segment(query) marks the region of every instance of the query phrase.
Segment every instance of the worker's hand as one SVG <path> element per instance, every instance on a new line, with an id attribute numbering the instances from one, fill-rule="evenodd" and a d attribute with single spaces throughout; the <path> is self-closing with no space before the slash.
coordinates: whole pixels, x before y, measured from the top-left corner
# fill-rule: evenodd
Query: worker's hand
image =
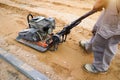
<path id="1" fill-rule="evenodd" d="M 94 10 L 100 11 L 107 6 L 108 0 L 97 0 L 94 5 L 93 7 L 93 11 Z"/>

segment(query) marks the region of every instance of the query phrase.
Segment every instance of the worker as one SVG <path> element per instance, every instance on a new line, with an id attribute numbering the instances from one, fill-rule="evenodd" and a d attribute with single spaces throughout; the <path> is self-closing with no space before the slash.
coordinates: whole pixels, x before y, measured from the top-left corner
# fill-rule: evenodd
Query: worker
<path id="1" fill-rule="evenodd" d="M 101 11 L 102 9 L 102 13 L 96 23 L 94 27 L 93 28 L 92 33 L 93 31 L 93 35 L 90 41 L 89 42 L 87 41 L 83 41 L 83 40 L 78 43 L 88 52 L 92 51 L 94 55 L 94 59 L 93 63 L 87 64 L 86 64 L 82 67 L 87 71 L 93 73 L 103 73 L 107 72 L 110 66 L 110 64 L 116 53 L 118 44 L 120 40 L 120 0 L 96 0 L 96 2 L 94 6 L 93 5 L 93 10 Z"/>

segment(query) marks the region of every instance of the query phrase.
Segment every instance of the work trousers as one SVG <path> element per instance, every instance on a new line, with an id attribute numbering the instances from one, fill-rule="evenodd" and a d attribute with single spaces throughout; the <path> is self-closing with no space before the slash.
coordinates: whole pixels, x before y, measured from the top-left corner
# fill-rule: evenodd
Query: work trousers
<path id="1" fill-rule="evenodd" d="M 116 53 L 119 41 L 120 41 L 120 35 L 118 35 L 111 37 L 107 39 L 104 38 L 100 35 L 96 33 L 96 35 L 92 37 L 92 38 L 89 43 L 90 44 L 86 44 L 85 47 L 90 51 L 91 50 L 93 52 L 94 56 L 93 66 L 99 71 L 107 71 L 110 65 L 111 60 L 112 60 Z"/>

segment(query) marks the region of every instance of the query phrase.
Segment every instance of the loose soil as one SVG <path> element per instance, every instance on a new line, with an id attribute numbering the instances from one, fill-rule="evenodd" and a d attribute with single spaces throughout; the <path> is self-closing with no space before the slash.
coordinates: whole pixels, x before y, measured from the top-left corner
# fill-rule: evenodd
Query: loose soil
<path id="1" fill-rule="evenodd" d="M 81 39 L 82 40 L 90 39 L 92 35 L 91 30 L 97 19 L 100 14 L 100 12 L 98 12 L 90 16 L 81 22 L 78 26 L 71 30 L 71 32 L 68 37 L 66 42 L 59 45 L 59 46 L 58 50 L 53 52 L 49 51 L 42 53 L 35 50 L 19 43 L 14 40 L 17 36 L 19 31 L 20 31 L 28 27 L 26 16 L 30 13 L 36 16 L 54 17 L 56 21 L 56 28 L 53 33 L 55 33 L 59 31 L 66 25 L 73 21 L 87 12 L 90 11 L 95 1 L 96 0 L 0 0 L 0 47 L 11 53 L 37 70 L 44 74 L 52 80 L 120 80 L 120 60 L 119 62 L 120 56 L 120 46 L 117 53 L 111 64 L 110 68 L 107 74 L 102 75 L 100 74 L 93 74 L 85 72 L 82 68 L 82 65 L 86 63 L 92 63 L 93 59 L 93 55 L 91 54 L 87 54 L 81 47 L 80 48 L 78 43 Z M 2 60 L 0 60 L 0 80 L 30 80 L 16 70 L 9 64 Z"/>

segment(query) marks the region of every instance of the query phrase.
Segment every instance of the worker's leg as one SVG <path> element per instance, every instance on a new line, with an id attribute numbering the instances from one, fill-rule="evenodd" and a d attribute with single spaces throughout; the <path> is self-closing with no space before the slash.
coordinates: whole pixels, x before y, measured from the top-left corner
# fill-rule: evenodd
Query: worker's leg
<path id="1" fill-rule="evenodd" d="M 103 68 L 103 59 L 104 53 L 106 46 L 107 40 L 102 37 L 98 34 L 96 34 L 92 43 L 92 48 L 94 55 L 94 60 L 93 65 L 97 70 L 102 71 L 104 71 L 99 69 Z"/>
<path id="2" fill-rule="evenodd" d="M 108 39 L 105 39 L 98 34 L 97 34 L 94 39 L 93 41 L 92 50 L 93 48 L 94 58 L 93 66 L 99 71 L 104 71 L 108 70 L 110 63 L 114 56 L 116 52 L 118 41 L 119 43 L 120 37 L 120 36 L 115 36 Z"/>
<path id="3" fill-rule="evenodd" d="M 91 39 L 89 40 L 83 40 L 79 42 L 80 46 L 81 46 L 88 52 L 92 52 L 92 43 L 95 35 L 98 28 L 99 27 L 95 24 L 92 31 L 93 35 Z"/>

